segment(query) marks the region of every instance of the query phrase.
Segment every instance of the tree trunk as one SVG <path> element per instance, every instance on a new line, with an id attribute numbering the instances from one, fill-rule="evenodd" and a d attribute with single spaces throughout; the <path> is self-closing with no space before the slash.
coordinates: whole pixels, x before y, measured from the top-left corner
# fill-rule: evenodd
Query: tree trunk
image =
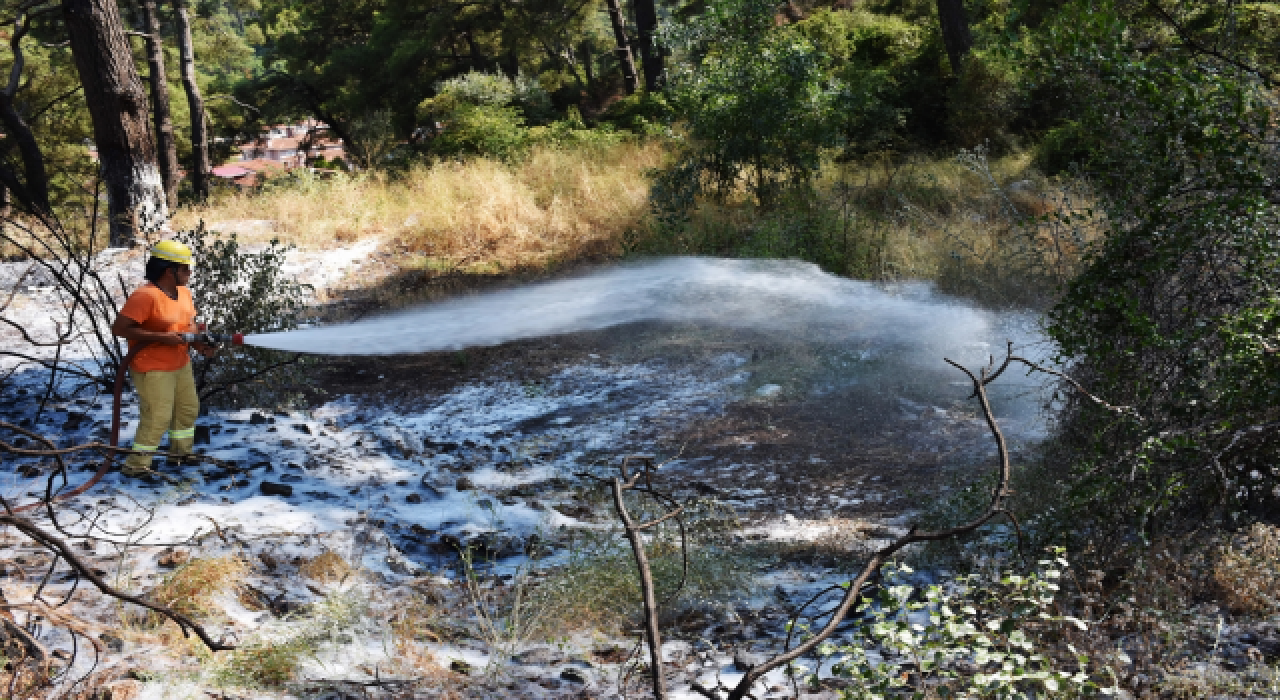
<path id="1" fill-rule="evenodd" d="M 626 91 L 628 95 L 634 94 L 638 86 L 638 80 L 628 37 L 626 33 L 624 16 L 621 9 L 619 0 L 606 0 L 609 14 L 617 45 L 616 51 L 622 69 Z"/>
<path id="2" fill-rule="evenodd" d="M 62 9 L 72 49 L 94 129 L 94 138 L 108 197 L 109 239 L 112 246 L 130 246 L 136 241 L 140 232 L 156 230 L 167 222 L 168 211 L 163 184 L 157 163 L 155 144 L 147 121 L 148 104 L 114 0 L 62 0 Z"/>
<path id="3" fill-rule="evenodd" d="M 167 205 L 171 211 L 176 208 L 179 179 L 179 171 L 163 49 L 155 0 L 138 0 L 146 35 L 144 39 L 149 67 L 149 81 L 159 169 L 166 197 Z"/>
<path id="4" fill-rule="evenodd" d="M 20 197 L 22 204 L 33 210 L 33 213 L 48 213 L 51 209 L 48 188 L 48 180 L 42 153 L 32 131 L 16 108 L 12 97 L 0 90 L 0 120 L 9 136 L 16 142 L 23 164 L 24 187 L 22 192 L 26 197 Z"/>
<path id="5" fill-rule="evenodd" d="M 961 73 L 964 57 L 972 47 L 973 41 L 963 4 L 963 0 L 936 0 L 937 8 L 942 36 L 953 72 L 957 76 Z"/>
<path id="6" fill-rule="evenodd" d="M 21 49 L 21 42 L 31 26 L 25 14 L 20 14 L 16 20 L 10 43 L 13 58 L 7 87 L 0 90 L 0 124 L 17 145 L 23 164 L 23 175 L 26 181 L 23 188 L 14 191 L 25 206 L 38 214 L 48 213 L 51 209 L 48 190 L 48 180 L 43 155 L 30 127 L 16 107 L 15 102 L 25 64 L 24 55 Z M 12 188 L 6 187 L 5 206 L 6 217 L 9 207 L 9 192 Z"/>
<path id="7" fill-rule="evenodd" d="M 641 56 L 646 89 L 651 93 L 656 92 L 661 86 L 664 62 L 660 49 L 653 44 L 653 37 L 657 30 L 657 14 L 654 0 L 632 0 L 636 18 L 638 38 L 638 45 Z"/>
<path id="8" fill-rule="evenodd" d="M 593 43 L 591 39 L 585 39 L 581 45 L 581 63 L 583 63 L 588 92 L 594 91 L 595 87 L 594 56 Z"/>
<path id="9" fill-rule="evenodd" d="M 207 123 L 203 99 L 196 78 L 194 54 L 186 0 L 174 0 L 176 27 L 176 37 L 179 48 L 182 79 L 191 116 L 192 166 L 190 175 L 196 200 L 202 201 L 208 197 L 210 188 L 209 176 L 210 162 L 208 147 Z"/>

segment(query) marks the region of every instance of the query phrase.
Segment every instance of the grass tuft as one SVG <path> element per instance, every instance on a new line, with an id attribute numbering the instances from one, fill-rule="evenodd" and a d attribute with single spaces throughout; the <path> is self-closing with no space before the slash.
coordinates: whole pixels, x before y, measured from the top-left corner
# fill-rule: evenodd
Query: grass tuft
<path id="1" fill-rule="evenodd" d="M 304 577 L 323 583 L 341 582 L 351 575 L 353 569 L 347 561 L 333 550 L 326 550 L 317 556 L 303 559 L 299 566 L 299 573 Z"/>
<path id="2" fill-rule="evenodd" d="M 177 612 L 193 617 L 206 617 L 215 613 L 217 609 L 214 599 L 224 592 L 237 588 L 249 571 L 249 565 L 242 557 L 233 554 L 219 557 L 195 559 L 167 575 L 148 597 L 152 601 L 170 608 Z M 147 613 L 147 627 L 158 627 L 167 619 L 155 613 Z"/>

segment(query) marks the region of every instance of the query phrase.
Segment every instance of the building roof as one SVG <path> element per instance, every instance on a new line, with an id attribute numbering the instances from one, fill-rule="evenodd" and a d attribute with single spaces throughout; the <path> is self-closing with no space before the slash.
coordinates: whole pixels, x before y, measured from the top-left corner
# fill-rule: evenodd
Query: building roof
<path id="1" fill-rule="evenodd" d="M 216 166 L 210 170 L 211 174 L 217 177 L 228 178 L 236 178 L 254 172 L 253 170 L 233 165 Z"/>
<path id="2" fill-rule="evenodd" d="M 259 173 L 286 169 L 281 162 L 262 159 L 253 159 L 238 162 L 234 165 L 252 172 Z"/>

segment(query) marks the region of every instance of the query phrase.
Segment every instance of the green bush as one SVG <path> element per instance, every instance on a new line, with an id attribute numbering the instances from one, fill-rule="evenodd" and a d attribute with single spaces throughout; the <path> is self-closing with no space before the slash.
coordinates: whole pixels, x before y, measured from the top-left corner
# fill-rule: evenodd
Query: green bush
<path id="1" fill-rule="evenodd" d="M 965 57 L 963 69 L 949 91 L 949 106 L 948 127 L 952 140 L 963 148 L 985 147 L 991 154 L 998 156 L 1015 149 L 1016 142 L 1011 132 L 1011 126 L 1017 115 L 1022 97 L 1017 68 L 1014 63 L 998 53 L 973 50 Z"/>
<path id="2" fill-rule="evenodd" d="M 501 73 L 493 74 L 473 71 L 442 82 L 437 87 L 438 95 L 446 95 L 458 101 L 475 105 L 484 105 L 500 107 L 510 105 L 516 95 L 516 88 L 513 81 Z"/>
<path id="3" fill-rule="evenodd" d="M 684 70 L 674 71 L 669 86 L 674 105 L 687 118 L 691 146 L 655 191 L 660 209 L 687 208 L 691 194 L 705 189 L 721 199 L 743 185 L 761 207 L 768 209 L 788 186 L 809 181 L 821 165 L 824 155 L 841 142 L 834 113 L 837 97 L 825 55 L 808 38 L 793 29 L 773 25 L 774 5 L 766 0 L 718 0 L 709 4 L 707 11 L 668 39 L 694 58 Z"/>
<path id="4" fill-rule="evenodd" d="M 1056 175 L 1071 172 L 1073 168 L 1085 165 L 1088 161 L 1091 149 L 1096 146 L 1085 132 L 1081 128 L 1077 121 L 1068 121 L 1049 130 L 1042 136 L 1033 153 L 1033 162 L 1037 169 L 1047 175 Z"/>
<path id="5" fill-rule="evenodd" d="M 262 250 L 253 253 L 245 249 L 233 234 L 224 238 L 205 230 L 203 224 L 196 229 L 178 234 L 175 239 L 191 246 L 195 263 L 189 287 L 201 319 L 215 333 L 258 333 L 288 330 L 298 327 L 311 287 L 296 282 L 284 272 L 285 257 L 291 248 L 273 240 Z M 202 399 L 216 398 L 216 402 L 227 405 L 267 405 L 287 402 L 298 390 L 302 365 L 300 358 L 276 351 L 245 346 L 233 349 L 225 348 L 212 358 L 197 358 L 193 367 Z"/>
<path id="6" fill-rule="evenodd" d="M 612 103 L 601 116 L 601 121 L 640 134 L 648 135 L 658 133 L 664 133 L 674 114 L 671 104 L 661 93 L 651 94 L 643 90 L 632 95 L 621 98 Z"/>
<path id="7" fill-rule="evenodd" d="M 533 127 L 529 130 L 528 139 L 529 144 L 590 151 L 603 151 L 618 145 L 630 136 L 627 132 L 620 132 L 610 124 L 605 124 L 592 128 L 587 128 L 580 119 L 568 119 L 553 122 L 546 126 Z"/>
<path id="8" fill-rule="evenodd" d="M 1101 209 L 1094 219 L 1108 233 L 1050 315 L 1049 332 L 1079 380 L 1111 404 L 1132 407 L 1124 412 L 1109 411 L 1067 389 L 1059 433 L 1048 446 L 1041 491 L 1057 491 L 1055 516 L 1062 533 L 1129 540 L 1197 527 L 1207 523 L 1236 524 L 1275 513 L 1280 504 L 1280 443 L 1273 428 L 1280 394 L 1280 365 L 1273 356 L 1280 325 L 1280 211 L 1271 195 L 1280 159 L 1275 149 L 1276 115 L 1272 94 L 1247 75 L 1203 56 L 1189 57 L 1181 49 L 1145 52 L 1112 6 L 1082 3 L 1064 16 L 1046 61 L 1076 105 L 1072 129 L 1095 142 L 1087 164 Z"/>
<path id="9" fill-rule="evenodd" d="M 963 576 L 945 586 L 916 587 L 907 581 L 910 567 L 886 565 L 876 597 L 861 599 L 871 618 L 856 629 L 848 643 L 825 643 L 819 652 L 834 659 L 833 674 L 856 681 L 841 696 L 848 700 L 884 700 L 902 697 L 982 697 L 1005 698 L 1095 694 L 1100 690 L 1088 674 L 1088 658 L 1069 647 L 1064 650 L 1044 648 L 1042 638 L 1061 638 L 1060 628 L 1088 628 L 1084 621 L 1058 613 L 1059 582 L 1068 563 L 1058 550 L 1053 559 L 1040 560 L 1036 570 L 1024 576 L 1010 572 L 998 577 Z M 1065 663 L 1054 658 L 1075 656 Z M 816 675 L 810 675 L 810 683 L 818 683 Z"/>
<path id="10" fill-rule="evenodd" d="M 463 103 L 457 105 L 450 110 L 439 134 L 431 141 L 431 151 L 442 156 L 478 155 L 511 158 L 520 154 L 528 144 L 529 133 L 524 124 L 524 119 L 517 108 L 487 105 L 476 105 Z"/>
<path id="11" fill-rule="evenodd" d="M 492 74 L 473 71 L 442 82 L 437 87 L 437 95 L 421 102 L 417 109 L 417 118 L 430 137 L 430 149 L 434 154 L 449 157 L 468 155 L 492 156 L 506 159 L 518 156 L 529 145 L 530 136 L 526 123 L 542 124 L 551 120 L 553 113 L 549 96 L 536 81 L 521 76 L 514 80 L 500 73 Z"/>
<path id="12" fill-rule="evenodd" d="M 924 29 L 900 16 L 879 14 L 860 9 L 841 11 L 822 9 L 795 25 L 795 30 L 804 36 L 822 52 L 840 63 L 858 63 L 868 67 L 903 67 L 915 57 L 923 42 Z"/>

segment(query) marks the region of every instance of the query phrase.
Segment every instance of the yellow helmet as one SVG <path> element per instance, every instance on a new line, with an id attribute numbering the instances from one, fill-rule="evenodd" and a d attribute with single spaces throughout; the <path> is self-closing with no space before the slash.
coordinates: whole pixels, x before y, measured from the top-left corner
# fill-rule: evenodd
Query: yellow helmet
<path id="1" fill-rule="evenodd" d="M 184 265 L 191 265 L 192 261 L 192 251 L 188 246 L 179 242 L 172 240 L 164 240 L 154 244 L 150 250 L 150 255 L 154 257 Z"/>

